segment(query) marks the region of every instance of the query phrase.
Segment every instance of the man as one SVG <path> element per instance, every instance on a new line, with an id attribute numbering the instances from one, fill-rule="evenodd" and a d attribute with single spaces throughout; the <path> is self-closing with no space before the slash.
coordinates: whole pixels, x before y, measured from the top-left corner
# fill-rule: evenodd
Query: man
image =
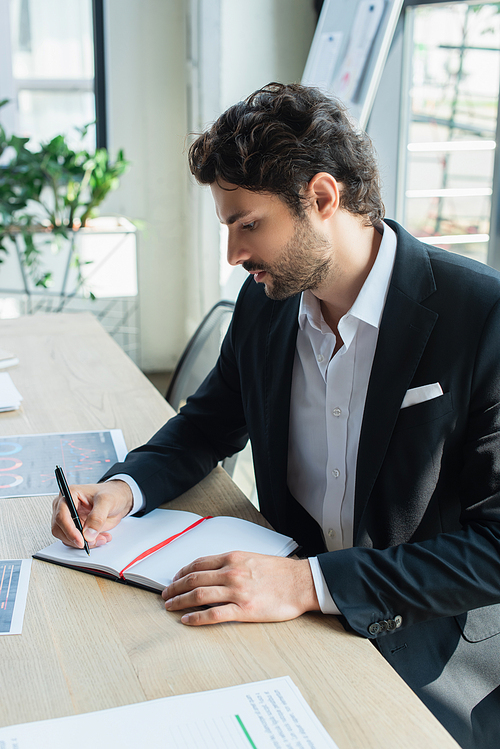
<path id="1" fill-rule="evenodd" d="M 179 572 L 163 594 L 168 610 L 190 609 L 201 604 L 220 604 L 184 615 L 181 621 L 192 626 L 230 620 L 265 621 L 290 619 L 312 609 L 342 615 L 345 626 L 370 639 L 464 747 L 497 748 L 500 728 L 500 411 L 500 275 L 485 266 L 421 244 L 394 222 L 384 222 L 377 170 L 369 139 L 352 126 L 342 106 L 312 88 L 271 84 L 225 112 L 190 148 L 190 168 L 200 183 L 210 185 L 220 221 L 228 227 L 228 261 L 242 266 L 253 276 L 243 285 L 217 366 L 176 418 L 104 476 L 106 483 L 73 489 L 90 546 L 109 542 L 109 532 L 128 512 L 147 511 L 179 495 L 204 477 L 220 459 L 241 449 L 250 435 L 261 511 L 278 531 L 291 535 L 302 545 L 304 560 L 281 559 L 239 552 L 197 560 Z M 83 546 L 63 501 L 55 501 L 53 532 L 67 544 Z"/>

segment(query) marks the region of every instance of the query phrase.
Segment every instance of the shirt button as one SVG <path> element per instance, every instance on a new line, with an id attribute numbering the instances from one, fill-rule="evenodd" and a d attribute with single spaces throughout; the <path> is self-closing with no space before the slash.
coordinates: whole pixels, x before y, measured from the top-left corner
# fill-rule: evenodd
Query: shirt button
<path id="1" fill-rule="evenodd" d="M 338 478 L 340 475 L 340 471 L 337 469 L 335 469 L 331 471 L 333 477 Z"/>
<path id="2" fill-rule="evenodd" d="M 334 538 L 335 537 L 335 533 L 334 529 L 330 528 L 329 530 L 328 528 L 327 534 L 330 538 Z"/>
<path id="3" fill-rule="evenodd" d="M 340 408 L 339 407 L 335 407 L 332 412 L 334 416 L 338 417 L 340 416 L 342 412 Z"/>
<path id="4" fill-rule="evenodd" d="M 322 362 L 324 358 L 323 355 L 319 354 L 317 356 L 317 361 L 321 363 Z"/>

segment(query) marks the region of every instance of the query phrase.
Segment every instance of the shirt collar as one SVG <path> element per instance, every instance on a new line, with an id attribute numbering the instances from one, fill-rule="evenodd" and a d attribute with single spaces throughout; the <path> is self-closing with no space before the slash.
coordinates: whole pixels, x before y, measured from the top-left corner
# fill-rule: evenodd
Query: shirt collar
<path id="1" fill-rule="evenodd" d="M 377 256 L 371 270 L 351 308 L 342 319 L 350 316 L 362 321 L 378 329 L 380 324 L 395 260 L 397 240 L 395 232 L 386 224 L 382 222 L 383 233 Z M 303 330 L 307 321 L 315 329 L 325 334 L 332 333 L 322 316 L 320 302 L 311 291 L 308 290 L 302 293 L 298 314 L 299 327 Z"/>

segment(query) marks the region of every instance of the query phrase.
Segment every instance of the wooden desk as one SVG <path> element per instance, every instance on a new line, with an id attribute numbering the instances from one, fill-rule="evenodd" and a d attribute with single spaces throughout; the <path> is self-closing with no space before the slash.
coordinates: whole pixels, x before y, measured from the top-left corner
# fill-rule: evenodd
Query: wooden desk
<path id="1" fill-rule="evenodd" d="M 344 632 L 336 618 L 312 613 L 291 622 L 271 624 L 233 623 L 195 629 L 180 624 L 180 613 L 166 613 L 160 596 L 34 560 L 22 636 L 0 636 L 0 725 L 58 717 L 172 695 L 222 687 L 289 674 L 341 749 L 432 748 L 446 749 L 458 746 L 368 641 Z M 0 414 L 0 434 L 7 435 L 122 427 L 129 450 L 145 441 L 172 413 L 169 405 L 91 316 L 60 314 L 0 321 L 0 346 L 17 354 L 21 363 L 9 372 L 24 398 L 21 410 Z M 49 525 L 51 497 L 0 500 L 0 557 L 25 558 L 52 542 Z M 259 514 L 220 468 L 171 506 L 212 514 L 234 514 L 260 522 Z"/>

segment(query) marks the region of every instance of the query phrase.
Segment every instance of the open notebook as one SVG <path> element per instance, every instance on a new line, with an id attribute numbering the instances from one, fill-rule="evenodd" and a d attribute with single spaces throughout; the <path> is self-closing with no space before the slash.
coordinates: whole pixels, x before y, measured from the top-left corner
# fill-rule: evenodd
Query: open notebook
<path id="1" fill-rule="evenodd" d="M 161 591 L 170 583 L 177 571 L 199 557 L 239 550 L 278 556 L 289 556 L 298 546 L 290 537 L 241 519 L 223 516 L 203 518 L 191 512 L 163 509 L 157 509 L 139 518 L 133 517 L 125 518 L 111 533 L 114 539 L 104 546 L 92 549 L 89 557 L 84 550 L 71 548 L 58 541 L 34 554 L 35 558 L 94 574 L 100 575 L 155 591 Z"/>

